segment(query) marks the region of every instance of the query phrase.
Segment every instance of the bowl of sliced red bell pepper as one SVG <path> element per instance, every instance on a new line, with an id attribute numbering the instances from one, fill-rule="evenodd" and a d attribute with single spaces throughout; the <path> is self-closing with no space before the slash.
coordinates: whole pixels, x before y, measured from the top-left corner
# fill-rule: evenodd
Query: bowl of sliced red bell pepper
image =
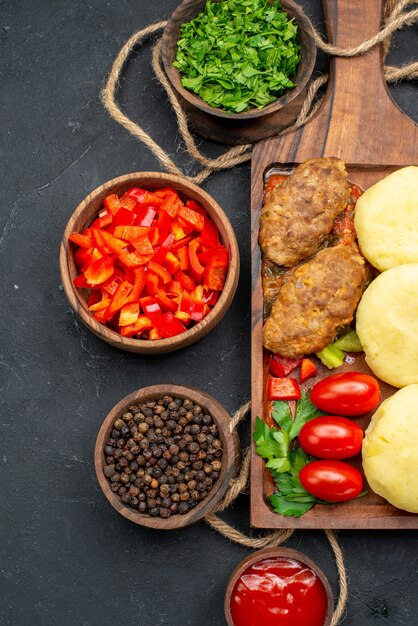
<path id="1" fill-rule="evenodd" d="M 230 306 L 236 290 L 239 274 L 239 253 L 234 231 L 224 212 L 212 197 L 195 185 L 179 177 L 163 173 L 145 172 L 125 175 L 112 180 L 97 188 L 80 203 L 67 224 L 61 245 L 60 264 L 63 287 L 72 308 L 91 331 L 115 347 L 138 353 L 164 353 L 187 346 L 204 336 L 220 321 Z"/>

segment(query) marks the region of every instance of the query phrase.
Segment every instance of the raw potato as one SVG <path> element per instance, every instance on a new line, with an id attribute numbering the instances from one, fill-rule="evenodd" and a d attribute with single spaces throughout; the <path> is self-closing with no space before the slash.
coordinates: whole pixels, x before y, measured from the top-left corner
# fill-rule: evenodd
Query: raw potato
<path id="1" fill-rule="evenodd" d="M 380 274 L 365 291 L 357 309 L 356 330 L 365 352 L 366 361 L 376 376 L 395 387 L 402 387 L 418 382 L 418 263 L 398 266 Z"/>
<path id="2" fill-rule="evenodd" d="M 396 171 L 368 189 L 357 201 L 355 211 L 355 226 L 361 251 L 373 266 L 383 271 L 399 265 L 411 263 L 418 263 L 418 167 L 410 166 Z"/>
<path id="3" fill-rule="evenodd" d="M 414 384 L 404 388 L 382 403 L 375 413 L 366 432 L 362 450 L 364 471 L 371 488 L 379 495 L 385 498 L 395 507 L 414 513 L 418 513 L 418 410 L 418 385 Z"/>

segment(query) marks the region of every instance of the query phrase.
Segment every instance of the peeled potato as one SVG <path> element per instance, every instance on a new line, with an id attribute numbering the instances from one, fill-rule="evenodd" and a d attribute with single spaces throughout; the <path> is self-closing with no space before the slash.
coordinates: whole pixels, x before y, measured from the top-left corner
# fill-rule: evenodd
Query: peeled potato
<path id="1" fill-rule="evenodd" d="M 371 264 L 381 271 L 403 264 L 418 263 L 418 167 L 410 166 L 396 171 L 368 189 L 357 201 L 355 212 L 355 226 L 361 251 Z"/>
<path id="2" fill-rule="evenodd" d="M 386 382 L 397 387 L 418 383 L 418 263 L 398 266 L 380 274 L 365 291 L 358 307 L 356 319 L 356 330 L 365 353 L 366 362 L 377 377 Z"/>
<path id="3" fill-rule="evenodd" d="M 418 513 L 418 410 L 418 384 L 405 387 L 383 402 L 373 416 L 364 438 L 362 451 L 364 472 L 371 488 L 378 494 L 387 499 L 390 503 L 398 508 L 414 513 Z"/>

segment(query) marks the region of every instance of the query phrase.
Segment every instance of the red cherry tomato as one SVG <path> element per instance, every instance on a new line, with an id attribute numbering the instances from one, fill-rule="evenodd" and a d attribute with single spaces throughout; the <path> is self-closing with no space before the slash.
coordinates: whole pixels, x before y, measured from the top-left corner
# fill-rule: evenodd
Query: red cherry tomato
<path id="1" fill-rule="evenodd" d="M 321 416 L 306 423 L 302 428 L 299 434 L 299 441 L 302 448 L 309 454 L 320 459 L 344 459 L 354 456 L 360 452 L 364 434 L 362 428 L 350 420 L 343 417 L 333 416 Z"/>
<path id="2" fill-rule="evenodd" d="M 346 463 L 336 460 L 321 460 L 309 463 L 303 467 L 299 474 L 299 476 L 302 486 L 310 493 L 319 499 L 331 502 L 342 502 L 356 498 L 362 492 L 363 480 L 361 473 L 357 469 Z"/>
<path id="3" fill-rule="evenodd" d="M 332 375 L 318 382 L 313 388 L 310 397 L 312 403 L 320 409 L 328 413 L 338 414 L 348 416 L 355 416 L 362 415 L 376 408 L 380 401 L 380 394 L 379 385 L 376 379 L 366 374 L 355 372 L 348 372 Z"/>

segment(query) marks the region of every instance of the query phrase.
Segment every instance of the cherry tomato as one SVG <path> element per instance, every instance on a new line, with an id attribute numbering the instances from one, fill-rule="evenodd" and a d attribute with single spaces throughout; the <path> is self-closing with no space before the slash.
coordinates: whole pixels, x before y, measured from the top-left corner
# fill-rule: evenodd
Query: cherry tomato
<path id="1" fill-rule="evenodd" d="M 302 448 L 309 454 L 320 459 L 344 459 L 354 456 L 360 452 L 364 434 L 362 428 L 350 420 L 343 417 L 333 416 L 320 416 L 306 423 L 302 428 L 299 434 L 299 441 Z"/>
<path id="2" fill-rule="evenodd" d="M 320 381 L 313 387 L 310 398 L 314 405 L 325 412 L 349 416 L 355 416 L 362 415 L 376 408 L 380 401 L 380 394 L 379 385 L 376 379 L 369 375 L 356 372 L 348 372 L 332 375 Z"/>
<path id="3" fill-rule="evenodd" d="M 361 473 L 357 469 L 346 463 L 336 460 L 321 460 L 309 463 L 303 467 L 299 474 L 299 476 L 302 486 L 310 493 L 319 499 L 331 502 L 342 502 L 356 498 L 362 492 L 363 480 Z"/>

